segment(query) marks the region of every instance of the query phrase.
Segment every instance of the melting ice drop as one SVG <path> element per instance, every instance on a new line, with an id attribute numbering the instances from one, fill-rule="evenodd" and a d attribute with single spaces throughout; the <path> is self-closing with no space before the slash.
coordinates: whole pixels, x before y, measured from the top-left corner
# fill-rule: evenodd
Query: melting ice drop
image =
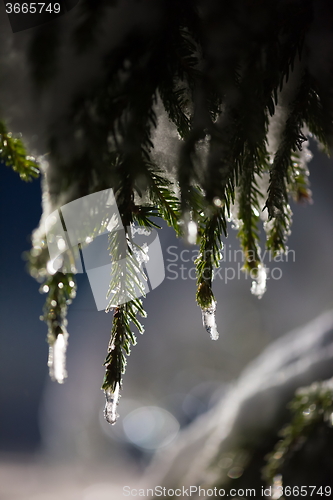
<path id="1" fill-rule="evenodd" d="M 211 340 L 218 340 L 219 336 L 217 329 L 216 321 L 215 317 L 216 305 L 216 301 L 213 301 L 210 307 L 202 309 L 202 314 L 203 324 L 206 330 L 210 335 Z"/>

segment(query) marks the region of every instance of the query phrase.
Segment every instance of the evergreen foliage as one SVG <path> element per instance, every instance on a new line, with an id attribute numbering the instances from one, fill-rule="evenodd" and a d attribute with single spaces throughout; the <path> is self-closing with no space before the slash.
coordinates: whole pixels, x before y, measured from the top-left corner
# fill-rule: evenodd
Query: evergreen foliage
<path id="1" fill-rule="evenodd" d="M 333 21 L 328 2 L 321 2 L 321 9 L 314 0 L 274 0 L 269 2 L 238 0 L 231 2 L 190 0 L 158 2 L 148 29 L 135 26 L 116 46 L 109 49 L 106 55 L 101 76 L 94 84 L 78 92 L 66 117 L 73 127 L 74 155 L 67 158 L 62 155 L 60 137 L 51 136 L 49 153 L 50 163 L 60 179 L 53 191 L 56 209 L 63 193 L 76 186 L 75 197 L 82 197 L 109 187 L 113 189 L 126 235 L 125 250 L 133 257 L 129 264 L 129 281 L 123 287 L 141 286 L 137 278 L 138 265 L 128 231 L 133 224 L 157 227 L 154 217 L 161 217 L 179 234 L 191 240 L 188 232 L 191 223 L 198 229 L 195 241 L 201 248 L 197 262 L 197 302 L 204 311 L 212 311 L 216 303 L 212 287 L 214 269 L 220 265 L 222 244 L 231 220 L 236 226 L 245 257 L 244 270 L 252 272 L 253 292 L 260 297 L 265 289 L 264 265 L 261 261 L 259 239 L 261 216 L 266 214 L 267 247 L 275 255 L 285 251 L 291 222 L 290 200 L 311 201 L 306 163 L 302 155 L 302 146 L 310 133 L 329 153 L 333 136 L 333 72 L 325 72 L 325 78 L 313 62 L 317 48 L 311 42 L 323 14 Z M 141 299 L 134 298 L 125 304 L 110 302 L 114 315 L 103 389 L 113 391 L 122 384 L 125 360 L 135 342 L 132 324 L 142 333 L 143 329 L 136 316 L 145 315 Z M 73 277 L 60 272 L 53 276 L 47 274 L 48 255 L 45 239 L 41 238 L 34 243 L 30 261 L 31 274 L 46 281 L 49 292 L 44 318 L 48 324 L 51 346 L 63 328 Z M 62 48 L 57 32 L 45 26 L 39 28 L 31 41 L 30 54 L 34 77 L 39 88 L 46 87 Z M 104 15 L 111 15 L 114 2 L 81 0 L 79 21 L 72 32 L 71 42 L 79 54 L 88 52 L 95 41 Z M 156 164 L 154 157 L 154 133 L 158 123 L 158 101 L 179 135 L 180 148 L 176 181 L 164 166 Z M 26 180 L 36 176 L 39 169 L 34 160 L 27 156 L 20 140 L 13 137 L 0 125 L 1 158 Z M 36 57 L 37 41 L 40 37 L 50 46 L 49 57 Z M 118 250 L 117 234 L 110 235 L 110 252 L 113 257 Z M 332 53 L 328 51 L 324 63 L 332 69 Z M 280 132 L 270 132 L 276 121 L 280 122 Z M 110 293 L 120 284 L 115 282 L 110 285 Z M 277 145 L 271 149 L 272 134 Z"/>

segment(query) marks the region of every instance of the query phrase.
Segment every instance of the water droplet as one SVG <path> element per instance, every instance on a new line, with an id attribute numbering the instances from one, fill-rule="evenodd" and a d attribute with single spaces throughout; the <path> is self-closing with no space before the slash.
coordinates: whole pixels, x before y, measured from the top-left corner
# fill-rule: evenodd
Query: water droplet
<path id="1" fill-rule="evenodd" d="M 57 245 L 60 252 L 64 252 L 66 249 L 66 243 L 64 239 L 63 238 L 59 238 L 57 242 Z"/>
<path id="2" fill-rule="evenodd" d="M 193 221 L 189 221 L 187 224 L 187 233 L 186 238 L 188 243 L 192 245 L 196 244 L 197 236 L 197 224 Z"/>
<path id="3" fill-rule="evenodd" d="M 51 306 L 56 307 L 57 305 L 57 301 L 56 300 L 52 300 L 51 302 Z"/>
<path id="4" fill-rule="evenodd" d="M 222 201 L 219 197 L 215 197 L 213 200 L 214 205 L 217 207 L 221 207 L 222 205 Z"/>
<path id="5" fill-rule="evenodd" d="M 64 286 L 65 285 L 61 282 L 60 283 L 59 281 L 58 286 L 61 290 Z"/>
<path id="6" fill-rule="evenodd" d="M 119 396 L 120 386 L 117 382 L 116 387 L 114 392 L 110 390 L 111 389 L 105 391 L 106 402 L 104 412 L 104 416 L 106 420 L 109 424 L 114 425 L 116 422 L 119 416 L 117 412 L 117 407 L 119 402 L 120 394 Z"/>
<path id="7" fill-rule="evenodd" d="M 44 285 L 43 287 L 43 291 L 44 293 L 48 293 L 49 289 L 49 286 L 48 285 Z"/>
<path id="8" fill-rule="evenodd" d="M 329 427 L 333 427 L 333 414 L 332 412 L 329 416 L 328 421 L 328 423 Z"/>
<path id="9" fill-rule="evenodd" d="M 219 336 L 217 329 L 216 321 L 215 317 L 216 305 L 216 301 L 213 301 L 210 307 L 202 309 L 202 315 L 203 325 L 208 333 L 210 334 L 210 338 L 213 340 L 218 340 Z"/>
<path id="10" fill-rule="evenodd" d="M 260 214 L 256 207 L 253 207 L 252 205 L 252 212 L 253 212 L 255 216 L 259 217 Z"/>
<path id="11" fill-rule="evenodd" d="M 75 285 L 74 281 L 70 280 L 72 281 L 69 281 L 69 286 L 73 288 Z"/>
<path id="12" fill-rule="evenodd" d="M 50 275 L 54 275 L 55 274 L 57 270 L 53 268 L 53 263 L 52 261 L 48 261 L 47 264 L 46 269 L 47 267 L 47 271 Z"/>
<path id="13" fill-rule="evenodd" d="M 56 381 L 61 384 L 62 384 L 67 376 L 66 367 L 66 354 L 68 333 L 66 332 L 58 335 L 53 345 L 50 346 L 49 351 L 49 356 L 48 363 L 50 374 L 51 379 Z"/>
<path id="14" fill-rule="evenodd" d="M 251 292 L 251 293 L 261 299 L 266 290 L 266 286 L 267 274 L 265 266 L 263 264 L 259 264 L 258 267 L 256 279 L 252 281 Z"/>

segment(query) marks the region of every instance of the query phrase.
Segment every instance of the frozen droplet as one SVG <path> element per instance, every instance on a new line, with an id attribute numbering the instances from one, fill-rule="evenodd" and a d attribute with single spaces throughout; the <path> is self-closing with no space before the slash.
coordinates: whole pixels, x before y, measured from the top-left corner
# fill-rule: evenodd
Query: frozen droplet
<path id="1" fill-rule="evenodd" d="M 44 293 L 48 293 L 49 289 L 49 286 L 48 285 L 44 285 L 43 287 L 43 291 Z"/>
<path id="2" fill-rule="evenodd" d="M 219 197 L 215 197 L 213 200 L 214 205 L 217 207 L 221 207 L 222 205 L 222 201 Z"/>
<path id="3" fill-rule="evenodd" d="M 52 300 L 51 302 L 51 306 L 54 307 L 58 306 L 57 305 L 57 301 L 56 300 Z"/>
<path id="4" fill-rule="evenodd" d="M 61 289 L 64 287 L 64 284 L 61 282 L 58 283 L 58 288 Z"/>
<path id="5" fill-rule="evenodd" d="M 61 384 L 62 384 L 67 376 L 66 367 L 66 354 L 68 334 L 67 332 L 58 335 L 53 345 L 50 346 L 49 351 L 49 355 L 48 364 L 51 378 Z"/>
<path id="6" fill-rule="evenodd" d="M 258 298 L 262 298 L 262 297 L 266 290 L 266 286 L 267 274 L 265 266 L 263 264 L 259 264 L 258 267 L 257 274 L 256 278 L 252 281 L 251 292 L 252 294 L 257 296 Z"/>
<path id="7" fill-rule="evenodd" d="M 208 333 L 210 334 L 210 338 L 213 340 L 218 340 L 219 336 L 217 329 L 215 314 L 216 308 L 216 301 L 213 301 L 210 307 L 202 309 L 202 315 L 203 325 Z"/>
<path id="8" fill-rule="evenodd" d="M 75 285 L 74 281 L 69 281 L 69 286 L 73 288 Z"/>
<path id="9" fill-rule="evenodd" d="M 59 238 L 57 242 L 57 245 L 60 252 L 64 252 L 66 249 L 66 243 L 64 239 L 63 238 Z"/>
<path id="10" fill-rule="evenodd" d="M 104 412 L 104 416 L 106 420 L 109 424 L 114 425 L 116 422 L 119 416 L 117 412 L 117 407 L 119 402 L 120 394 L 119 396 L 120 386 L 117 382 L 116 387 L 114 392 L 110 389 L 106 390 L 105 392 L 106 402 Z"/>

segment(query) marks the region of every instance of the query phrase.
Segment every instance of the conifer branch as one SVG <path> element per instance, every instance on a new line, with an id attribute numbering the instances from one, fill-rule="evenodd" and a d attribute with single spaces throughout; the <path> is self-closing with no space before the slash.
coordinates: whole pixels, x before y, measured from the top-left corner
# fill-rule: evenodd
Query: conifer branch
<path id="1" fill-rule="evenodd" d="M 291 182 L 291 177 L 293 170 L 293 153 L 302 149 L 302 143 L 307 140 L 302 131 L 305 118 L 307 115 L 308 91 L 308 80 L 304 77 L 297 92 L 297 94 L 290 108 L 289 116 L 287 120 L 280 144 L 274 158 L 273 164 L 270 171 L 270 184 L 268 190 L 268 196 L 265 207 L 268 209 L 269 218 L 273 222 L 266 225 L 267 235 L 267 247 L 275 255 L 286 250 L 286 240 L 289 234 L 289 230 L 291 222 L 291 212 L 288 200 L 289 193 L 288 188 Z"/>
<path id="2" fill-rule="evenodd" d="M 4 123 L 0 121 L 0 159 L 5 165 L 10 167 L 19 174 L 21 179 L 25 181 L 29 181 L 39 176 L 39 167 L 34 157 L 28 156 L 23 143 L 20 138 L 14 138 L 11 132 L 8 131 Z"/>

